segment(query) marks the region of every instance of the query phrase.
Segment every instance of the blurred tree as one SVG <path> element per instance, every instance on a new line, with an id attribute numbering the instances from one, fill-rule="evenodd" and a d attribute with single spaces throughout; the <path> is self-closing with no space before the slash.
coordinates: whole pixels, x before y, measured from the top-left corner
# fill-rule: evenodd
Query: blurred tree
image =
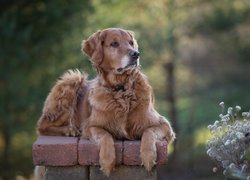
<path id="1" fill-rule="evenodd" d="M 0 137 L 3 143 L 3 150 L 0 155 L 0 174 L 5 179 L 12 178 L 18 172 L 25 176 L 30 175 L 32 171 L 31 150 L 31 144 L 34 139 L 34 128 L 42 108 L 42 104 L 50 87 L 57 77 L 66 69 L 72 67 L 76 68 L 80 64 L 77 59 L 79 59 L 81 39 L 77 39 L 82 32 L 85 25 L 85 18 L 91 11 L 90 1 L 84 1 L 76 0 L 72 1 L 66 0 L 29 0 L 21 1 L 14 0 L 10 1 L 0 1 L 0 27 L 1 31 L 0 36 L 0 101 L 1 105 L 0 112 L 1 116 L 0 127 Z M 29 146 L 24 149 L 18 149 L 22 143 L 17 147 L 18 140 L 25 142 L 24 137 L 32 139 L 27 142 Z M 30 150 L 26 153 L 27 148 Z M 28 133 L 28 136 L 23 133 Z M 17 135 L 21 137 L 16 138 Z"/>
<path id="2" fill-rule="evenodd" d="M 166 59 L 165 68 L 167 79 L 167 83 L 166 81 L 167 86 L 166 93 L 167 97 L 166 101 L 169 105 L 169 115 L 172 122 L 172 125 L 176 134 L 180 133 L 179 132 L 177 112 L 177 108 L 176 104 L 177 100 L 176 101 L 175 84 L 176 79 L 175 76 L 176 56 L 176 38 L 174 34 L 175 27 L 175 23 L 176 23 L 173 17 L 174 13 L 175 5 L 175 1 L 173 0 L 169 0 L 167 4 L 165 5 L 169 8 L 167 8 L 167 16 L 168 24 L 166 32 L 167 36 L 167 39 L 166 44 L 168 48 L 169 56 L 168 54 L 168 59 Z M 174 140 L 173 159 L 175 158 L 177 154 L 176 147 L 178 139 Z"/>

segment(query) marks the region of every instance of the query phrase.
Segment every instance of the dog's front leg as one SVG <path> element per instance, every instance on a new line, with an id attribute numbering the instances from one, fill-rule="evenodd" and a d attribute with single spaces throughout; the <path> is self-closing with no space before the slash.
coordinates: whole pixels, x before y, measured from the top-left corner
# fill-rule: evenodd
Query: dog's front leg
<path id="1" fill-rule="evenodd" d="M 170 141 L 174 138 L 174 134 L 170 126 L 166 123 L 167 124 L 163 123 L 165 124 L 160 124 L 146 129 L 143 133 L 141 141 L 140 154 L 143 166 L 144 165 L 146 169 L 146 170 L 150 171 L 152 168 L 156 163 L 157 155 L 156 142 L 165 139 L 169 141 Z"/>
<path id="2" fill-rule="evenodd" d="M 97 142 L 100 148 L 99 159 L 99 161 L 101 168 L 105 175 L 109 176 L 111 171 L 113 168 L 115 164 L 115 159 L 116 159 L 115 155 L 115 151 L 114 142 L 112 135 L 110 133 L 103 129 L 98 127 L 92 127 L 90 128 L 91 138 L 96 142 Z"/>

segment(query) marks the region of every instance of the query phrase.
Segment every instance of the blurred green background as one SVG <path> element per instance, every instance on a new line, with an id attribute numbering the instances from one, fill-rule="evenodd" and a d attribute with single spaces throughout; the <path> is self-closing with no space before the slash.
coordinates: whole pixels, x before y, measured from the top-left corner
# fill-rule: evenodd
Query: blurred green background
<path id="1" fill-rule="evenodd" d="M 109 27 L 120 27 L 134 31 L 139 45 L 142 69 L 149 78 L 156 96 L 156 104 L 158 111 L 170 119 L 177 132 L 177 142 L 169 148 L 170 155 L 168 165 L 158 168 L 158 179 L 222 179 L 222 169 L 213 174 L 212 169 L 215 165 L 206 154 L 205 145 L 206 141 L 209 136 L 207 125 L 215 121 L 220 111 L 218 104 L 222 100 L 228 105 L 241 105 L 244 110 L 249 110 L 250 74 L 250 0 L 147 0 L 129 0 L 125 1 L 109 0 L 0 0 L 0 140 L 0 179 L 32 179 L 33 169 L 31 150 L 32 144 L 36 138 L 35 127 L 42 110 L 44 100 L 58 77 L 66 70 L 72 68 L 78 68 L 89 73 L 91 78 L 95 75 L 86 56 L 83 56 L 80 50 L 81 41 L 97 30 Z"/>

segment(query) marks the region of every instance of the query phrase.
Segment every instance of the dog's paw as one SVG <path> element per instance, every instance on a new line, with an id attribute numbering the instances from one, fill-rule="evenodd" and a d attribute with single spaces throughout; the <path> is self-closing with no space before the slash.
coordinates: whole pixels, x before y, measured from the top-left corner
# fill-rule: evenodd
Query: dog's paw
<path id="1" fill-rule="evenodd" d="M 100 162 L 101 169 L 105 175 L 109 177 L 109 176 L 115 165 L 115 159 L 116 161 L 115 153 L 115 149 L 113 145 L 113 147 L 111 146 L 105 146 L 100 149 L 100 158 L 99 162 Z"/>
<path id="2" fill-rule="evenodd" d="M 155 150 L 151 149 L 141 149 L 141 154 L 140 154 L 142 162 L 142 166 L 143 164 L 144 166 L 147 171 L 151 171 L 153 167 L 156 163 L 157 154 Z"/>
<path id="3" fill-rule="evenodd" d="M 68 126 L 65 132 L 65 136 L 71 136 L 75 137 L 80 135 L 80 132 L 76 127 L 72 126 Z"/>
<path id="4" fill-rule="evenodd" d="M 173 141 L 175 141 L 173 140 L 177 137 L 176 136 L 172 129 L 171 128 L 168 134 L 167 133 L 166 139 L 168 142 L 169 143 Z"/>
<path id="5" fill-rule="evenodd" d="M 102 172 L 108 177 L 109 177 L 111 172 L 113 169 L 114 165 L 112 164 L 102 164 L 100 169 L 101 169 Z"/>
<path id="6" fill-rule="evenodd" d="M 49 112 L 45 112 L 47 113 L 44 113 L 43 118 L 46 119 L 51 122 L 55 121 L 58 117 L 58 115 L 54 113 Z"/>

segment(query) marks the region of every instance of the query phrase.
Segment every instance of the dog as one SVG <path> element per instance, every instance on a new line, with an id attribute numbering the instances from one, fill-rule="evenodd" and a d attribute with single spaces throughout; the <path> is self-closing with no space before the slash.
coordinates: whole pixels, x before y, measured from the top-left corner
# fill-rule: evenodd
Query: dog
<path id="1" fill-rule="evenodd" d="M 145 74 L 141 73 L 139 62 L 140 53 L 138 49 L 138 45 L 133 32 L 118 28 L 108 28 L 94 33 L 88 38 L 82 42 L 82 52 L 89 57 L 92 64 L 97 73 L 96 79 L 91 80 L 87 80 L 87 75 L 82 73 L 78 70 L 66 72 L 52 89 L 46 100 L 41 118 L 39 119 L 37 128 L 38 134 L 47 135 L 55 135 L 78 136 L 80 133 L 82 138 L 91 140 L 97 143 L 100 149 L 99 156 L 99 161 L 101 168 L 105 175 L 109 176 L 115 165 L 115 155 L 114 140 L 141 140 L 140 155 L 143 164 L 149 172 L 156 163 L 157 154 L 156 151 L 156 142 L 163 140 L 170 142 L 174 140 L 175 134 L 168 120 L 157 112 L 154 107 L 154 100 L 153 91 Z"/>

